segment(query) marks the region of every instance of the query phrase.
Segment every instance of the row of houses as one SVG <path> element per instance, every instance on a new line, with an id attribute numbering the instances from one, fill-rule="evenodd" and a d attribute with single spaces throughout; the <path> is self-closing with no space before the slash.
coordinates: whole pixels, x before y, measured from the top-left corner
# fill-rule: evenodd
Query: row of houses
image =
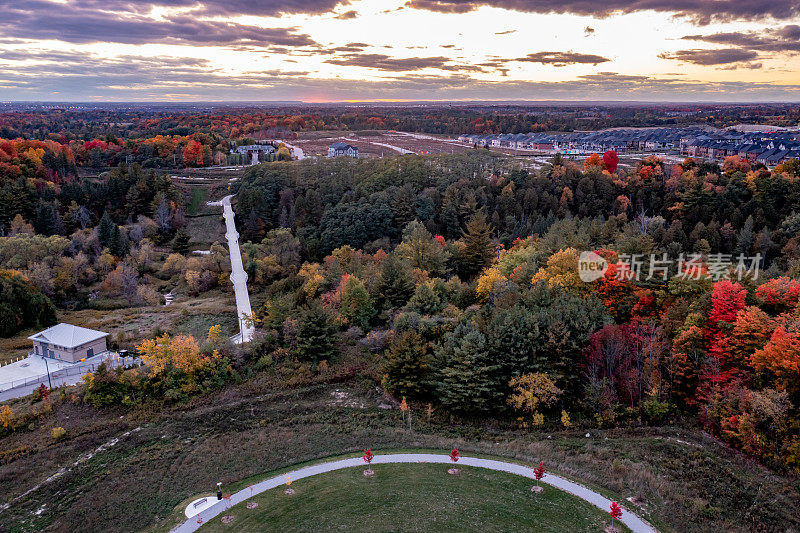
<path id="1" fill-rule="evenodd" d="M 624 128 L 589 132 L 575 132 L 563 134 L 530 133 L 526 134 L 465 134 L 458 137 L 458 141 L 477 146 L 484 146 L 508 149 L 568 153 L 589 153 L 610 150 L 619 152 L 640 151 L 659 151 L 676 149 L 687 130 L 672 128 L 643 129 Z"/>
<path id="2" fill-rule="evenodd" d="M 777 165 L 791 159 L 800 159 L 800 136 L 790 133 L 767 134 L 763 133 L 753 133 L 735 136 L 737 138 L 716 138 L 706 135 L 686 141 L 681 145 L 681 154 L 698 159 L 723 161 L 726 157 L 735 156 L 770 167 Z"/>
<path id="3" fill-rule="evenodd" d="M 680 154 L 698 159 L 721 160 L 728 156 L 734 155 L 769 166 L 773 166 L 787 160 L 800 157 L 800 131 L 757 131 L 711 130 L 698 127 L 682 128 L 623 128 L 589 132 L 575 132 L 563 134 L 530 133 L 526 134 L 464 134 L 458 137 L 459 141 L 473 146 L 537 152 L 572 154 L 601 153 L 608 150 L 613 150 L 619 153 L 634 152 L 662 152 Z"/>

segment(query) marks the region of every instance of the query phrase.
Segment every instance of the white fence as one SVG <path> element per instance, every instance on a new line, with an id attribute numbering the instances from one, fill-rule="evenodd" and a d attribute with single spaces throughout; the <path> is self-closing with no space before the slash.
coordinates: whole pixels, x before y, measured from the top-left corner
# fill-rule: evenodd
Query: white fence
<path id="1" fill-rule="evenodd" d="M 52 382 L 54 388 L 62 385 L 62 379 L 72 376 L 82 376 L 94 371 L 104 362 L 111 368 L 115 368 L 120 366 L 139 365 L 139 359 L 132 357 L 121 358 L 115 353 L 97 355 L 100 359 L 89 363 L 76 363 L 72 366 L 62 368 L 46 373 L 10 381 L 0 383 L 0 391 L 6 391 L 30 385 L 38 385 L 43 383 L 49 386 Z"/>

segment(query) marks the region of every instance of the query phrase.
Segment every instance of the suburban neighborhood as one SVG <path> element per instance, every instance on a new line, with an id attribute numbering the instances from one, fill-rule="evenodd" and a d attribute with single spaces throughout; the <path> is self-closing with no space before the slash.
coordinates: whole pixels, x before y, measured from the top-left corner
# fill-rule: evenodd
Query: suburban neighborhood
<path id="1" fill-rule="evenodd" d="M 571 155 L 588 154 L 597 152 L 614 151 L 620 154 L 635 152 L 649 152 L 678 154 L 700 160 L 723 161 L 725 157 L 734 156 L 771 167 L 786 161 L 800 157 L 800 128 L 782 130 L 768 125 L 762 129 L 746 128 L 739 130 L 735 128 L 713 131 L 696 127 L 686 128 L 655 128 L 635 129 L 621 128 L 597 131 L 556 134 L 463 134 L 458 137 L 459 142 L 477 147 L 503 148 L 523 152 Z"/>

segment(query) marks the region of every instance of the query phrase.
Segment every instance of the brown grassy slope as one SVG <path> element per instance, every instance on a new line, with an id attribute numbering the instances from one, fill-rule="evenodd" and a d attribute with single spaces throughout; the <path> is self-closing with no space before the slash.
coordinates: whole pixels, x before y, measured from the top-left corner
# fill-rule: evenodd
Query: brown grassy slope
<path id="1" fill-rule="evenodd" d="M 605 431 L 587 430 L 527 432 L 487 425 L 462 424 L 436 415 L 429 424 L 419 406 L 413 433 L 406 430 L 397 410 L 378 407 L 386 403 L 371 383 L 355 381 L 338 385 L 321 384 L 294 390 L 276 390 L 272 377 L 263 375 L 247 384 L 175 409 L 143 409 L 127 414 L 111 410 L 100 412 L 67 399 L 28 430 L 0 439 L 0 504 L 12 504 L 0 513 L 0 531 L 130 531 L 146 528 L 168 529 L 174 522 L 166 520 L 180 504 L 197 493 L 212 490 L 217 480 L 229 484 L 298 462 L 364 449 L 439 448 L 459 447 L 465 453 L 485 453 L 532 462 L 544 459 L 549 469 L 578 479 L 618 499 L 633 497 L 643 499 L 641 512 L 662 529 L 685 531 L 735 531 L 800 529 L 798 485 L 757 465 L 696 430 L 667 427 Z M 67 429 L 68 437 L 54 443 L 49 430 L 57 425 Z M 65 466 L 64 473 L 45 481 Z M 19 496 L 35 486 L 39 488 L 23 497 Z M 87 458 L 101 445 L 104 449 Z"/>

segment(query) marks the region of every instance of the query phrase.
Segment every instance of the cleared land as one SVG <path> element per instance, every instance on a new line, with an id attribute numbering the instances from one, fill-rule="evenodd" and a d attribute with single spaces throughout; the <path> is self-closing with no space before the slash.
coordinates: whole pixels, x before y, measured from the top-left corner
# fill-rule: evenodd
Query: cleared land
<path id="1" fill-rule="evenodd" d="M 417 531 L 509 531 L 530 530 L 558 532 L 563 531 L 599 531 L 608 523 L 607 514 L 571 495 L 548 486 L 538 496 L 530 491 L 533 481 L 504 473 L 479 468 L 461 467 L 458 475 L 447 475 L 447 465 L 416 464 L 404 465 L 387 464 L 374 466 L 375 475 L 369 479 L 362 474 L 364 468 L 350 468 L 304 479 L 292 483 L 295 494 L 286 496 L 282 486 L 247 500 L 258 503 L 258 507 L 249 510 L 245 504 L 238 505 L 208 523 L 201 531 L 374 531 L 378 530 Z M 234 516 L 229 525 L 222 522 L 222 516 Z"/>
<path id="2" fill-rule="evenodd" d="M 333 131 L 329 132 L 313 132 L 313 134 L 301 134 L 299 139 L 291 142 L 302 149 L 307 156 L 327 156 L 328 146 L 334 142 L 345 142 L 359 148 L 360 155 L 374 157 L 398 155 L 400 152 L 392 147 L 420 154 L 459 153 L 472 149 L 472 147 L 456 143 L 446 137 L 439 138 L 431 136 L 417 137 L 397 132 L 383 131 L 360 131 L 352 132 Z"/>

